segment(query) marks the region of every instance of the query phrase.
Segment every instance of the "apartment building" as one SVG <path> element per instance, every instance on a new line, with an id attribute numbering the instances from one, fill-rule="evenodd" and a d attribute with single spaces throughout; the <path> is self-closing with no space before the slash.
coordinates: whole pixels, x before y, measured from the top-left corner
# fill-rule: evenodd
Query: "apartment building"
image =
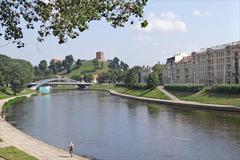
<path id="1" fill-rule="evenodd" d="M 240 82 L 240 41 L 236 41 L 238 42 L 234 42 L 226 44 L 215 46 L 209 48 L 203 49 L 197 52 L 193 52 L 189 54 L 181 53 L 175 56 L 168 58 L 166 64 L 163 75 L 163 79 L 165 84 L 184 84 L 188 83 L 199 84 L 211 85 L 218 84 L 239 84 Z"/>

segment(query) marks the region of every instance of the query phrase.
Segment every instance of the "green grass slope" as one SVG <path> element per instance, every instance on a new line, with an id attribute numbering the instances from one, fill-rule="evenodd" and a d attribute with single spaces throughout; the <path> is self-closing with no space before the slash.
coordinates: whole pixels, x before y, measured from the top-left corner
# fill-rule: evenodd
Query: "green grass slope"
<path id="1" fill-rule="evenodd" d="M 36 160 L 38 159 L 34 157 L 30 155 L 29 155 L 26 153 L 12 146 L 8 147 L 0 148 L 0 157 L 1 157 L 7 160 Z"/>
<path id="2" fill-rule="evenodd" d="M 73 70 L 69 73 L 66 75 L 69 79 L 70 78 L 74 75 L 82 75 L 87 73 L 98 74 L 102 73 L 103 72 L 107 72 L 109 70 L 107 62 L 103 62 L 103 68 L 101 69 L 95 69 L 95 67 L 92 63 L 92 61 L 84 61 L 83 63 L 82 61 L 82 66 L 80 68 Z"/>
<path id="3" fill-rule="evenodd" d="M 94 85 L 90 86 L 90 89 L 97 89 L 95 90 L 108 89 L 113 90 L 120 93 L 125 94 L 133 95 L 135 96 L 151 98 L 162 99 L 169 99 L 167 100 L 171 99 L 157 88 L 151 89 L 135 89 L 135 90 L 125 87 L 121 87 L 110 84 L 102 84 L 100 85 Z"/>
<path id="4" fill-rule="evenodd" d="M 174 91 L 170 91 L 170 93 L 174 94 L 174 95 L 183 100 L 190 101 L 194 101 L 202 103 L 215 104 L 227 105 L 240 106 L 240 96 L 239 94 L 235 94 L 219 93 L 212 93 L 205 89 L 204 89 L 199 92 L 195 93 L 185 92 Z"/>

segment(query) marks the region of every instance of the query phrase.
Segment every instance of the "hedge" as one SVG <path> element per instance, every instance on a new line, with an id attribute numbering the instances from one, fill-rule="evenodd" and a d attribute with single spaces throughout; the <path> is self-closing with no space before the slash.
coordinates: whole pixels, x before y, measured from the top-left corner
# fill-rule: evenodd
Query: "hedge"
<path id="1" fill-rule="evenodd" d="M 146 90 L 144 89 L 149 89 L 149 85 L 148 87 L 146 83 L 137 83 L 132 85 L 120 84 L 116 84 L 116 86 L 121 87 L 127 87 L 133 89 L 141 89 Z"/>
<path id="2" fill-rule="evenodd" d="M 213 87 L 208 91 L 210 92 L 217 93 L 221 93 L 236 94 L 240 94 L 240 85 L 217 85 Z"/>
<path id="3" fill-rule="evenodd" d="M 168 90 L 178 91 L 187 92 L 197 92 L 203 89 L 204 87 L 204 85 L 198 84 L 195 85 L 191 84 L 189 85 L 165 85 L 164 88 Z"/>

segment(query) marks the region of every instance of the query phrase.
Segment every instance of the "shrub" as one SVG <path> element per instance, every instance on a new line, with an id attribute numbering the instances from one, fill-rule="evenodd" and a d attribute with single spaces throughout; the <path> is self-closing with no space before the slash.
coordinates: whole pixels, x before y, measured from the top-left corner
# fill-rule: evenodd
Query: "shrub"
<path id="1" fill-rule="evenodd" d="M 128 85 L 124 84 L 120 83 L 122 84 L 116 84 L 116 86 L 121 87 L 127 87 L 133 89 L 140 89 L 144 90 L 149 88 L 149 85 L 148 87 L 146 83 L 136 83 L 132 85 Z"/>
<path id="2" fill-rule="evenodd" d="M 217 93 L 221 93 L 236 94 L 240 94 L 240 85 L 217 85 L 213 87 L 208 91 L 210 92 Z"/>
<path id="3" fill-rule="evenodd" d="M 204 85 L 199 84 L 193 85 L 195 84 L 191 84 L 189 85 L 165 85 L 164 88 L 168 90 L 178 91 L 187 92 L 197 92 L 203 89 L 204 87 Z"/>

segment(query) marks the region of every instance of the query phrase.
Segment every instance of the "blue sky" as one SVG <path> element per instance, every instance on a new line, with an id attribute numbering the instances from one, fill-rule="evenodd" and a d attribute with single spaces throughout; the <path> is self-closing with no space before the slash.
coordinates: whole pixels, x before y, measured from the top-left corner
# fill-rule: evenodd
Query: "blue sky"
<path id="1" fill-rule="evenodd" d="M 105 59 L 111 59 L 116 56 L 127 63 L 131 66 L 138 65 L 152 65 L 158 62 L 165 63 L 167 58 L 181 52 L 185 52 L 196 51 L 202 48 L 208 47 L 240 40 L 240 0 L 210 0 L 192 1 L 188 0 L 184 1 L 164 0 L 149 0 L 145 10 L 145 16 L 149 22 L 149 26 L 145 29 L 139 28 L 137 24 L 133 25 L 127 25 L 123 28 L 114 29 L 104 21 L 90 22 L 90 29 L 80 34 L 78 38 L 69 41 L 65 44 L 59 45 L 56 38 L 52 37 L 47 38 L 44 43 L 37 43 L 37 34 L 35 30 L 26 32 L 24 40 L 27 45 L 21 49 L 17 49 L 15 45 L 11 44 L 3 46 L 7 42 L 1 39 L 1 44 L 0 53 L 16 58 L 25 59 L 31 61 L 34 65 L 43 59 L 50 61 L 51 58 L 56 58 L 63 59 L 67 55 L 72 54 L 75 59 L 94 59 L 96 51 L 105 51 Z"/>

